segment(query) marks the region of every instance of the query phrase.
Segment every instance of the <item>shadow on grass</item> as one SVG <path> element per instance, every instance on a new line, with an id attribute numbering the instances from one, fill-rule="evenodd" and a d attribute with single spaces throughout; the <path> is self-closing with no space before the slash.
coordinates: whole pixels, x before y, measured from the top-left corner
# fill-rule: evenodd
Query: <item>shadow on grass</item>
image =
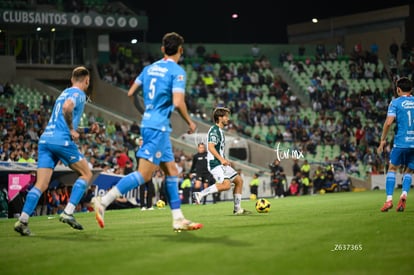
<path id="1" fill-rule="evenodd" d="M 213 243 L 222 245 L 240 247 L 252 246 L 254 244 L 244 241 L 231 239 L 226 235 L 211 237 L 203 237 L 187 231 L 188 232 L 183 232 L 177 233 L 173 235 L 153 235 L 156 237 L 162 238 L 166 241 L 177 242 L 181 243 L 184 242 L 195 244 L 195 243 L 200 244 L 200 243 L 213 244 Z"/>
<path id="2" fill-rule="evenodd" d="M 49 241 L 64 241 L 79 242 L 90 241 L 94 242 L 111 241 L 116 239 L 111 236 L 101 234 L 97 234 L 90 232 L 81 231 L 77 231 L 73 230 L 66 233 L 54 234 L 52 235 L 35 234 L 32 236 L 26 238 L 34 238 L 43 239 Z"/>

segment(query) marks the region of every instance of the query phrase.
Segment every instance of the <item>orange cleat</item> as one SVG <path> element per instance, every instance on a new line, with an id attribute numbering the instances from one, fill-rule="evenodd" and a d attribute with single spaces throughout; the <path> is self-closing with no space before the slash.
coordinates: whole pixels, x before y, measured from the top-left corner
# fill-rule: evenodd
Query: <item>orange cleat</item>
<path id="1" fill-rule="evenodd" d="M 405 210 L 406 204 L 406 196 L 404 195 L 402 196 L 401 196 L 399 201 L 397 207 L 396 211 L 399 212 L 403 212 Z"/>
<path id="2" fill-rule="evenodd" d="M 176 232 L 187 231 L 198 230 L 202 228 L 204 224 L 192 222 L 188 220 L 184 219 L 178 219 L 173 222 L 173 231 Z"/>
<path id="3" fill-rule="evenodd" d="M 392 201 L 386 201 L 381 209 L 381 212 L 388 212 L 389 209 L 392 209 L 393 206 Z"/>

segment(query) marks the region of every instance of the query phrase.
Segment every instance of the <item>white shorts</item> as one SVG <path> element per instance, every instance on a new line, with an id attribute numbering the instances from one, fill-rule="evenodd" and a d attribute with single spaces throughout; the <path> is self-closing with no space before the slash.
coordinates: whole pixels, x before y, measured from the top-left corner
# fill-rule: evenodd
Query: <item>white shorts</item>
<path id="1" fill-rule="evenodd" d="M 226 179 L 229 179 L 232 183 L 233 181 L 233 179 L 238 175 L 236 171 L 230 166 L 228 166 L 220 165 L 211 170 L 210 171 L 210 172 L 216 181 L 216 182 L 221 183 Z"/>

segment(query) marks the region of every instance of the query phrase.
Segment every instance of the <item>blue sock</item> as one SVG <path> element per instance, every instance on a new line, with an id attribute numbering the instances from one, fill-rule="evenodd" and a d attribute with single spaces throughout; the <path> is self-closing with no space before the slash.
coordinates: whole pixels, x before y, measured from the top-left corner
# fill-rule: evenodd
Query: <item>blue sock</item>
<path id="1" fill-rule="evenodd" d="M 179 197 L 178 186 L 178 177 L 176 176 L 167 176 L 166 179 L 166 188 L 167 198 L 169 205 L 172 210 L 175 209 L 179 209 L 181 205 L 181 201 Z"/>
<path id="2" fill-rule="evenodd" d="M 78 204 L 82 198 L 87 188 L 87 183 L 84 179 L 80 178 L 78 178 L 75 182 L 73 187 L 71 193 L 69 201 L 71 203 L 75 206 L 78 205 Z"/>
<path id="3" fill-rule="evenodd" d="M 116 186 L 118 190 L 119 190 L 121 194 L 126 194 L 128 191 L 133 189 L 139 186 L 140 185 L 144 184 L 144 180 L 142 176 L 138 171 L 131 173 L 122 178 L 117 184 Z"/>
<path id="4" fill-rule="evenodd" d="M 396 178 L 396 173 L 394 172 L 388 171 L 386 177 L 386 195 L 388 196 L 392 196 L 394 191 Z"/>
<path id="5" fill-rule="evenodd" d="M 411 184 L 412 180 L 412 175 L 408 173 L 406 174 L 404 174 L 402 184 L 402 189 L 403 193 L 404 191 L 408 193 L 408 192 L 410 189 Z"/>
<path id="6" fill-rule="evenodd" d="M 38 188 L 34 187 L 29 191 L 29 192 L 26 197 L 26 200 L 22 211 L 30 216 L 33 214 L 36 207 L 38 203 L 40 197 L 42 193 Z"/>

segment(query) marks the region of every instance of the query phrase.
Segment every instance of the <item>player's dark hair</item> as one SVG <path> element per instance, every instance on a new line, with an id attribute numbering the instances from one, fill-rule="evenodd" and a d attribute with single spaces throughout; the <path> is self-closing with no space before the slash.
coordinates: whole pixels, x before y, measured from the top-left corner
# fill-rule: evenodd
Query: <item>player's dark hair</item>
<path id="1" fill-rule="evenodd" d="M 402 77 L 398 79 L 396 83 L 397 88 L 399 88 L 403 91 L 401 92 L 407 93 L 412 92 L 413 86 L 412 81 L 406 77 Z"/>
<path id="2" fill-rule="evenodd" d="M 182 46 L 184 43 L 184 39 L 182 36 L 175 32 L 173 32 L 165 34 L 162 40 L 162 45 L 164 48 L 164 53 L 169 56 L 175 55 L 178 51 L 181 45 Z"/>
<path id="3" fill-rule="evenodd" d="M 213 112 L 213 118 L 215 123 L 217 123 L 219 121 L 219 117 L 222 117 L 228 114 L 230 114 L 230 109 L 223 107 L 217 107 Z"/>

